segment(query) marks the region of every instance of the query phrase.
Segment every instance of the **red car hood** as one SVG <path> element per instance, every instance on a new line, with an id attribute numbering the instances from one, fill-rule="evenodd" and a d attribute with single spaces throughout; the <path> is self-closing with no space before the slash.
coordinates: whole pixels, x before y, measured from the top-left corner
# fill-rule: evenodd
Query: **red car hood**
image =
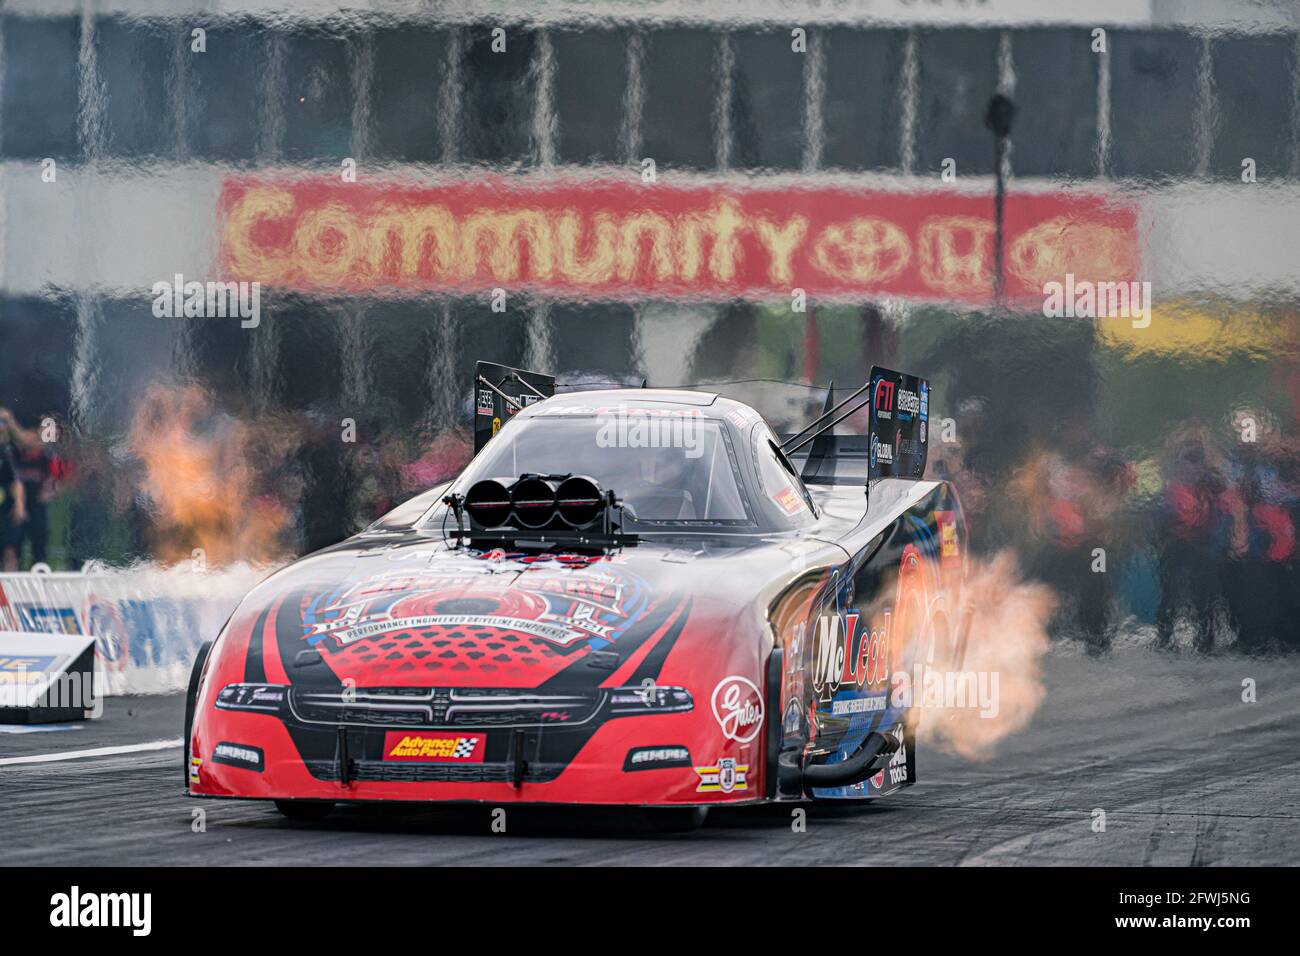
<path id="1" fill-rule="evenodd" d="M 533 555 L 451 549 L 424 541 L 390 547 L 327 552 L 297 562 L 266 581 L 248 597 L 228 628 L 234 640 L 246 639 L 245 680 L 366 687 L 424 687 L 535 688 L 573 676 L 609 686 L 632 673 L 649 656 L 663 658 L 687 630 L 713 639 L 746 631 L 739 608 L 750 606 L 764 575 L 755 574 L 747 587 L 724 571 L 737 552 L 714 558 L 645 545 L 609 556 Z"/>

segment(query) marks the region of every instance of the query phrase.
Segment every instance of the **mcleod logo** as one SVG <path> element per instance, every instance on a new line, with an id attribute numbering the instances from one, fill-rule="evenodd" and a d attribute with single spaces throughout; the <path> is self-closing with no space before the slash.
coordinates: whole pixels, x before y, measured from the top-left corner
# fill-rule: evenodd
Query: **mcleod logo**
<path id="1" fill-rule="evenodd" d="M 384 759 L 390 761 L 480 763 L 484 761 L 485 749 L 485 738 L 481 736 L 471 736 L 452 733 L 424 734 L 390 731 L 385 735 Z"/>

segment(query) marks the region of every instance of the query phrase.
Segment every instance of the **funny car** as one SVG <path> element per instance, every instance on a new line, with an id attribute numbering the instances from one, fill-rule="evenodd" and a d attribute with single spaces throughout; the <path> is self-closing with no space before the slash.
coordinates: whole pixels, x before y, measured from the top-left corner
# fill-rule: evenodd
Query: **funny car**
<path id="1" fill-rule="evenodd" d="M 956 493 L 948 483 L 924 479 L 930 394 L 927 381 L 878 367 L 842 402 L 828 395 L 822 414 L 797 433 L 778 436 L 752 407 L 712 391 L 631 388 L 559 392 L 550 376 L 481 362 L 474 374 L 475 455 L 458 477 L 406 502 L 354 537 L 286 565 L 252 590 L 195 662 L 186 705 L 184 784 L 193 797 L 268 799 L 292 819 L 319 819 L 342 801 L 389 801 L 638 806 L 664 828 L 691 828 L 711 807 L 761 802 L 877 798 L 916 781 L 916 707 L 892 679 L 918 659 L 961 659 L 966 528 Z M 869 427 L 861 434 L 837 435 L 835 426 L 865 409 Z"/>

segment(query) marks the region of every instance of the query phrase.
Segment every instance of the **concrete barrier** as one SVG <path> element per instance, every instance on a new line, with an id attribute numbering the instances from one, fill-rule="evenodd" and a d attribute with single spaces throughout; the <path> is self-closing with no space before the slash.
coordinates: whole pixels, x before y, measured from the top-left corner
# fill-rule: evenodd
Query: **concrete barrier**
<path id="1" fill-rule="evenodd" d="M 122 568 L 89 567 L 81 572 L 35 572 L 0 574 L 0 630 L 58 635 L 79 634 L 95 638 L 97 663 L 104 677 L 104 692 L 110 695 L 169 692 L 185 688 L 196 649 L 205 641 L 214 639 L 244 593 L 267 573 L 265 568 L 239 566 L 199 573 L 183 567 L 162 568 L 151 564 Z"/>

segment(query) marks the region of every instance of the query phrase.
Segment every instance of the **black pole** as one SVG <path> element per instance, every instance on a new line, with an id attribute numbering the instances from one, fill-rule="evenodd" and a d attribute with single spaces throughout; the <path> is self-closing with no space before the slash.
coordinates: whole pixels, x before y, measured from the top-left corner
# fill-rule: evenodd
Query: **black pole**
<path id="1" fill-rule="evenodd" d="M 1013 101 L 999 92 L 991 98 L 986 113 L 985 124 L 995 135 L 995 201 L 994 294 L 995 304 L 1000 308 L 1003 300 L 1004 284 L 1004 221 L 1005 187 L 1004 168 L 1015 109 Z"/>

